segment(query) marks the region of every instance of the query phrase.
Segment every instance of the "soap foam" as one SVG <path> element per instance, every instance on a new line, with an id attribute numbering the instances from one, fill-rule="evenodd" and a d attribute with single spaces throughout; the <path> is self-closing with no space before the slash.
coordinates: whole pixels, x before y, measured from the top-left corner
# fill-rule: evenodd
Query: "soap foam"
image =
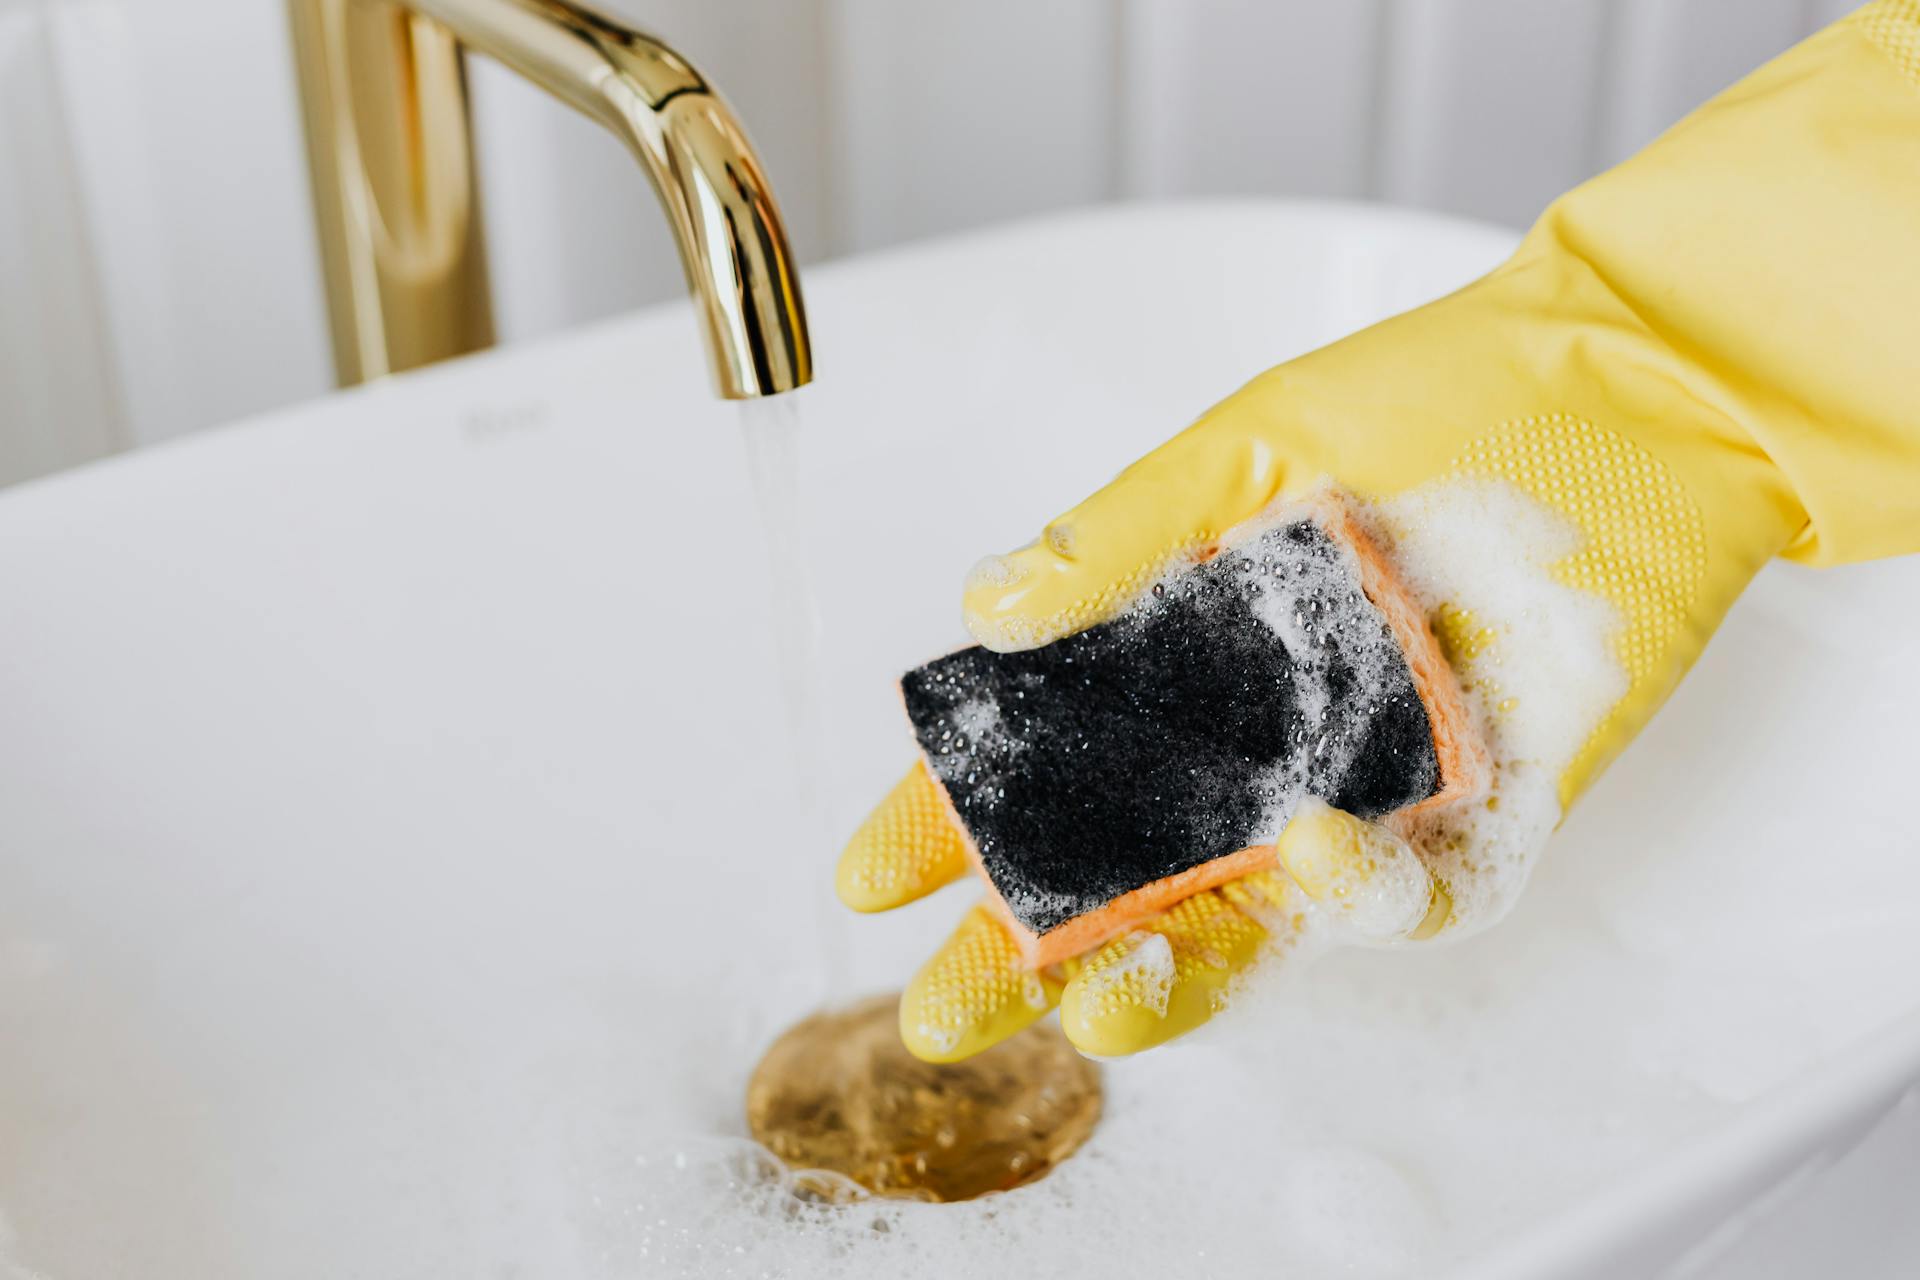
<path id="1" fill-rule="evenodd" d="M 1319 846 L 1308 846 L 1294 854 L 1288 870 L 1298 882 L 1310 886 L 1315 897 L 1325 901 L 1356 941 L 1385 941 L 1404 937 L 1421 923 L 1431 907 L 1431 876 L 1424 863 L 1401 836 L 1384 824 L 1366 823 L 1351 832 L 1357 848 L 1338 847 L 1330 851 L 1335 857 L 1315 857 Z M 1295 815 L 1294 822 L 1318 822 L 1329 816 L 1330 807 L 1315 797 L 1305 797 Z"/>
<path id="2" fill-rule="evenodd" d="M 1369 1148 L 1309 1138 L 1320 1126 L 1262 1102 L 1262 1082 L 1231 1063 L 1188 1062 L 1219 1078 L 1199 1091 L 1109 1091 L 1109 1113 L 1091 1144 L 1044 1179 L 1010 1193 L 950 1205 L 854 1196 L 851 1203 L 818 1203 L 809 1174 L 795 1174 L 747 1139 L 684 1140 L 651 1148 L 610 1175 L 581 1220 L 589 1276 L 631 1280 L 639 1276 L 739 1280 L 765 1277 L 912 1276 L 919 1280 L 977 1280 L 981 1275 L 1024 1274 L 1058 1277 L 1164 1274 L 1224 1277 L 1391 1276 L 1432 1253 L 1439 1239 L 1437 1197 L 1423 1172 Z M 1209 1152 L 1209 1165 L 1195 1168 L 1176 1153 L 1198 1142 Z"/>
<path id="3" fill-rule="evenodd" d="M 1161 1016 L 1165 1016 L 1176 974 L 1176 966 L 1170 943 L 1163 934 L 1136 931 L 1123 938 L 1123 955 L 1085 979 L 1087 1001 L 1094 1007 L 1120 1002 L 1148 1009 Z"/>
<path id="4" fill-rule="evenodd" d="M 1497 479 L 1457 478 L 1430 484 L 1387 501 L 1361 506 L 1358 514 L 1408 590 L 1431 618 L 1447 612 L 1464 622 L 1474 641 L 1453 659 L 1470 712 L 1490 757 L 1490 782 L 1484 793 L 1413 814 L 1390 814 L 1382 824 L 1416 849 L 1452 899 L 1441 940 L 1463 939 L 1503 919 L 1518 899 L 1560 820 L 1559 780 L 1629 685 L 1613 648 L 1622 621 L 1608 602 L 1560 582 L 1553 567 L 1581 547 L 1580 530 L 1509 483 Z M 1383 898 L 1376 911 L 1355 912 L 1350 892 L 1305 907 L 1297 929 L 1274 940 L 1289 953 L 1293 969 L 1336 943 L 1400 945 L 1404 929 L 1369 927 L 1379 920 L 1418 919 L 1406 902 L 1405 875 L 1359 901 Z M 1351 696 L 1373 697 L 1386 657 L 1356 664 L 1362 676 Z M 1295 613 L 1272 618 L 1290 644 L 1309 642 Z M 1348 625 L 1338 644 L 1365 653 L 1364 638 Z M 1268 965 L 1237 984 L 1235 992 L 1266 979 Z M 1406 860 L 1376 857 L 1398 871 Z"/>
<path id="5" fill-rule="evenodd" d="M 1002 555 L 991 555 L 981 559 L 969 570 L 964 583 L 965 589 L 970 590 L 1012 586 L 1023 580 L 1026 575 L 1025 570 L 1013 558 Z"/>
<path id="6" fill-rule="evenodd" d="M 1351 547 L 1323 537 L 1304 540 L 1287 537 L 1287 527 L 1303 518 L 1300 508 L 1290 505 L 1268 517 L 1239 527 L 1221 557 L 1231 568 L 1237 593 L 1294 658 L 1293 693 L 1296 700 L 1298 752 L 1264 778 L 1260 793 L 1264 804 L 1254 843 L 1274 841 L 1315 779 L 1323 791 L 1338 790 L 1361 754 L 1383 702 L 1408 694 L 1406 662 L 1382 616 L 1358 588 L 1359 572 Z M 1166 574 L 1128 613 L 1149 618 L 1171 596 L 1192 594 L 1193 582 L 1182 567 Z"/>
<path id="7" fill-rule="evenodd" d="M 982 867 L 1018 921 L 1038 935 L 1105 907 L 1128 892 L 1276 838 L 1301 795 L 1309 792 L 1367 818 L 1430 799 L 1441 785 L 1441 762 L 1422 692 L 1384 613 L 1364 592 L 1365 570 L 1326 507 L 1290 503 L 1233 533 L 1219 554 L 1160 577 L 1115 617 L 1050 647 L 1006 655 L 974 646 L 908 671 L 900 686 L 917 741 L 979 854 Z"/>
<path id="8" fill-rule="evenodd" d="M 1396 824 L 1428 858 L 1454 898 L 1454 935 L 1485 928 L 1510 911 L 1561 816 L 1558 781 L 1629 686 L 1613 648 L 1622 620 L 1609 603 L 1558 581 L 1551 568 L 1581 546 L 1579 531 L 1504 480 L 1459 479 L 1425 486 L 1375 508 L 1399 573 L 1432 615 L 1443 607 L 1470 618 L 1480 644 L 1458 658 L 1457 668 L 1489 748 L 1494 773 L 1487 797 L 1442 808 Z"/>
<path id="9" fill-rule="evenodd" d="M 488 970 L 461 989 L 501 1014 L 484 1039 L 428 1054 L 377 1094 L 311 1121 L 419 1177 L 323 1184 L 336 1165 L 291 1142 L 248 1170 L 316 1165 L 314 1178 L 271 1182 L 258 1196 L 299 1187 L 316 1216 L 261 1220 L 262 1200 L 232 1199 L 255 1240 L 271 1234 L 282 1273 L 317 1274 L 366 1258 L 396 1277 L 495 1270 L 627 1280 L 717 1277 L 953 1278 L 1154 1275 L 1267 1278 L 1434 1276 L 1601 1192 L 1735 1115 L 1736 1108 L 1912 1008 L 1920 955 L 1920 863 L 1903 806 L 1904 756 L 1861 748 L 1854 723 L 1816 737 L 1838 708 L 1876 696 L 1909 708 L 1920 694 L 1911 665 L 1843 644 L 1773 577 L 1760 585 L 1666 716 L 1555 838 L 1554 856 L 1532 863 L 1558 812 L 1553 783 L 1621 684 L 1607 657 L 1614 619 L 1546 574 L 1569 532 L 1514 493 L 1463 482 L 1377 511 L 1384 539 L 1415 584 L 1509 628 L 1467 673 L 1495 678 L 1515 713 L 1493 728 L 1501 785 L 1504 864 L 1535 882 L 1501 929 L 1413 954 L 1342 947 L 1303 965 L 1290 955 L 1196 1036 L 1105 1067 L 1107 1114 L 1086 1147 L 1039 1183 L 954 1206 L 870 1200 L 824 1205 L 742 1133 L 741 1098 L 758 1049 L 821 998 L 817 972 L 770 914 L 713 907 L 712 926 L 747 925 L 700 961 L 517 990 Z M 840 921 L 858 951 L 875 933 L 920 934 L 913 945 L 862 951 L 862 984 L 895 982 L 960 909 L 947 894 L 890 918 Z M 1790 778 L 1809 797 L 1856 789 L 1843 816 L 1784 799 L 1761 819 L 1752 813 L 1753 777 Z M 32 996 L 47 957 L 0 947 L 0 995 Z M 90 1216 L 132 1217 L 152 1196 L 136 1186 L 133 1201 L 57 1206 L 79 1240 Z M 21 1186 L 34 1245 L 59 1240 L 47 1192 Z M 1725 730 L 1769 678 L 1767 735 Z M 1494 559 L 1420 567 L 1452 537 Z M 748 873 L 787 852 L 755 836 L 737 848 Z M 1805 749 L 1780 767 L 1775 731 Z M 1492 885 L 1483 900 L 1498 907 L 1519 889 Z M 37 1251 L 20 1260 L 79 1277 Z M 32 1280 L 19 1264 L 0 1262 L 2 1280 Z M 1662 804 L 1658 825 L 1622 810 Z M 51 1000 L 63 1017 L 83 1017 L 83 1005 Z M 68 1158 L 116 1149 L 97 1139 Z M 171 1155 L 190 1172 L 199 1151 Z"/>
<path id="10" fill-rule="evenodd" d="M 1715 1115 L 1715 1103 L 1681 1083 L 1616 1070 L 1618 1046 L 1598 1039 L 1604 1018 L 1546 1037 L 1569 1009 L 1606 1010 L 1615 1000 L 1605 966 L 1576 963 L 1583 952 L 1565 928 L 1442 951 L 1416 967 L 1400 957 L 1327 947 L 1368 932 L 1311 909 L 1306 931 L 1285 937 L 1291 954 L 1235 995 L 1234 1006 L 1197 1038 L 1109 1066 L 1109 1115 L 1084 1151 L 1041 1182 L 1006 1195 L 950 1206 L 871 1200 L 836 1207 L 796 1201 L 792 1176 L 749 1142 L 701 1142 L 639 1168 L 633 1203 L 598 1219 L 611 1277 L 646 1273 L 715 1276 L 841 1274 L 976 1277 L 983 1274 L 1105 1275 L 1122 1258 L 1126 1271 L 1259 1277 L 1394 1276 L 1434 1270 L 1524 1220 L 1552 1191 L 1582 1184 Z M 1460 672 L 1493 757 L 1492 793 L 1398 826 L 1429 854 L 1453 891 L 1464 935 L 1499 918 L 1517 898 L 1560 815 L 1556 781 L 1626 685 L 1609 645 L 1619 623 L 1610 608 L 1555 581 L 1550 567 L 1577 545 L 1577 535 L 1549 512 L 1502 482 L 1454 481 L 1370 509 L 1372 530 L 1422 604 L 1470 611 L 1483 638 Z M 1347 564 L 1310 559 L 1277 567 L 1248 561 L 1244 579 L 1263 619 L 1295 653 L 1359 655 L 1346 698 L 1374 696 L 1395 652 L 1375 613 L 1312 607 L 1352 581 Z M 1135 949 L 1099 981 L 1170 991 L 1173 955 L 1158 935 L 1137 934 Z M 1316 753 L 1336 760 L 1353 745 L 1326 730 L 1336 694 L 1327 667 L 1308 658 Z M 1298 770 L 1271 779 L 1270 820 L 1276 833 L 1303 799 Z M 963 709 L 955 728 L 970 744 L 997 731 L 989 715 Z M 1176 572 L 1133 606 L 1144 614 L 1182 587 Z M 1478 1095 L 1502 1098 L 1510 1129 L 1468 1105 Z M 1381 908 L 1404 922 L 1409 908 L 1397 893 Z M 1481 1007 L 1497 992 L 1510 1002 L 1492 1013 Z"/>
<path id="11" fill-rule="evenodd" d="M 1903 709 L 1920 700 L 1920 677 L 1900 659 L 1835 661 L 1849 647 L 1770 570 L 1666 715 L 1554 838 L 1553 856 L 1529 864 L 1557 812 L 1553 782 L 1620 685 L 1607 660 L 1613 618 L 1561 590 L 1545 569 L 1573 540 L 1517 494 L 1467 483 L 1378 511 L 1382 540 L 1413 571 L 1450 520 L 1470 522 L 1453 537 L 1510 563 L 1439 567 L 1463 579 L 1427 589 L 1509 629 L 1471 665 L 1520 703 L 1497 734 L 1503 805 L 1538 806 L 1505 840 L 1532 885 L 1499 929 L 1414 953 L 1343 947 L 1274 964 L 1206 1029 L 1153 1052 L 1105 1065 L 1106 1114 L 1084 1149 L 1036 1184 L 973 1202 L 817 1204 L 795 1195 L 803 1186 L 745 1138 L 740 1100 L 758 1051 L 820 998 L 813 967 L 772 914 L 734 913 L 730 943 L 582 997 L 579 981 L 542 989 L 538 1006 L 503 1003 L 505 1035 L 434 1067 L 369 1127 L 398 1151 L 423 1145 L 420 1100 L 445 1097 L 450 1079 L 529 1046 L 539 1051 L 512 1084 L 468 1091 L 459 1133 L 505 1123 L 513 1140 L 419 1160 L 451 1186 L 470 1176 L 488 1194 L 456 1224 L 432 1197 L 400 1216 L 423 1236 L 486 1240 L 425 1275 L 512 1258 L 520 1272 L 630 1280 L 742 1276 L 967 1279 L 1003 1276 L 1098 1280 L 1132 1274 L 1286 1280 L 1437 1275 L 1625 1182 L 1768 1089 L 1913 1007 L 1920 956 L 1920 866 L 1903 801 L 1905 756 L 1866 748 L 1838 708 L 1878 696 Z M 897 983 L 964 907 L 945 893 L 889 917 L 844 919 L 865 989 Z M 511 1253 L 487 1232 L 507 1203 L 567 1234 L 563 1245 Z M 1766 786 L 1783 777 L 1813 796 L 1854 789 L 1844 818 L 1811 802 L 1766 805 Z M 1770 680 L 1763 733 L 1726 731 Z M 754 835 L 734 863 L 750 872 L 787 853 Z M 840 800 L 851 815 L 872 798 L 852 785 Z M 1783 764 L 1776 735 L 1805 748 Z M 352 1247 L 367 1255 L 369 1235 L 357 1221 Z"/>

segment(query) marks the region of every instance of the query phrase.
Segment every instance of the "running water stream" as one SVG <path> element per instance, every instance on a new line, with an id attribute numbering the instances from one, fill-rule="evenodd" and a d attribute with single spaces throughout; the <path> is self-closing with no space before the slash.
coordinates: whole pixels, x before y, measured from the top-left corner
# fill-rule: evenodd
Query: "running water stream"
<path id="1" fill-rule="evenodd" d="M 791 830 L 795 866 L 804 879 L 790 900 L 814 903 L 824 1009 L 785 1031 L 755 1068 L 747 1094 L 748 1127 L 760 1142 L 799 1171 L 797 1189 L 838 1200 L 851 1178 L 868 1188 L 918 1198 L 964 1200 L 1040 1178 L 1071 1155 L 1093 1129 L 1101 1110 L 1100 1074 L 1076 1056 L 1051 1021 L 1029 1029 L 967 1063 L 938 1065 L 914 1060 L 900 1038 L 893 996 L 881 996 L 846 1008 L 850 982 L 838 903 L 830 891 L 832 860 L 842 834 L 828 829 L 829 743 L 821 646 L 821 620 L 809 571 L 809 511 L 801 471 L 799 406 L 793 393 L 743 402 L 740 421 L 769 561 L 771 628 L 788 720 L 790 764 L 797 806 Z"/>
<path id="2" fill-rule="evenodd" d="M 808 510 L 800 470 L 800 408 L 796 392 L 740 401 L 739 417 L 770 574 L 769 625 L 784 703 L 793 794 L 797 805 L 786 834 L 799 854 L 789 861 L 806 881 L 796 888 L 794 900 L 811 903 L 820 956 L 824 1003 L 835 1004 L 847 998 L 847 961 L 831 889 L 833 857 L 838 847 L 829 825 L 826 800 L 831 780 L 821 648 L 822 625 L 808 560 Z"/>

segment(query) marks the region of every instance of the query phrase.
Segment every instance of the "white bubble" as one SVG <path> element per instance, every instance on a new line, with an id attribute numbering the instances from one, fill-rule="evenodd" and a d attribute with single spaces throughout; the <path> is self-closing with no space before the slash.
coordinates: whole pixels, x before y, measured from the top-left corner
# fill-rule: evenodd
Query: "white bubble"
<path id="1" fill-rule="evenodd" d="M 964 583 L 966 590 L 1000 588 L 1016 585 L 1027 575 L 1025 569 L 1010 556 L 990 555 L 976 562 L 967 573 Z"/>

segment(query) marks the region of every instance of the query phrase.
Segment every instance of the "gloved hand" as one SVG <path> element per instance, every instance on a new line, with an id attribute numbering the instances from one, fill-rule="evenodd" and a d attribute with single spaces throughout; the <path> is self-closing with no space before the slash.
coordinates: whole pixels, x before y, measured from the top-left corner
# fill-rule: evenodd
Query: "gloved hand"
<path id="1" fill-rule="evenodd" d="M 1920 409 L 1910 374 L 1920 323 L 1920 2 L 1883 0 L 1778 59 L 1714 100 L 1633 160 L 1554 203 L 1508 263 L 1470 288 L 1267 372 L 1051 525 L 1030 547 L 983 563 L 965 589 L 966 624 L 981 643 L 1001 651 L 1043 644 L 1113 616 L 1158 576 L 1273 502 L 1333 481 L 1371 503 L 1402 572 L 1430 594 L 1435 628 L 1483 712 L 1496 769 L 1492 796 L 1428 819 L 1376 825 L 1307 801 L 1279 835 L 1274 868 L 1184 901 L 1151 924 L 1057 969 L 1030 973 L 996 919 L 976 906 L 903 994 L 901 1032 L 917 1056 L 946 1061 L 976 1053 L 1059 1005 L 1066 1034 L 1086 1053 L 1116 1056 L 1152 1046 L 1204 1022 L 1245 967 L 1316 933 L 1382 942 L 1460 935 L 1500 917 L 1556 821 L 1661 705 L 1751 576 L 1776 553 L 1819 564 L 1912 550 L 1920 543 Z M 839 866 L 838 891 L 857 910 L 882 910 L 917 899 L 966 872 L 965 844 L 925 766 L 916 766 L 854 836 Z"/>

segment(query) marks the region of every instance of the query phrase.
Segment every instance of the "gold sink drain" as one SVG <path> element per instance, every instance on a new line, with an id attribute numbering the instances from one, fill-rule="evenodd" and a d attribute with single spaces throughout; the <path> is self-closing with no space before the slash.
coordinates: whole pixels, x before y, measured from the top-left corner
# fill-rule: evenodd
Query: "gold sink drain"
<path id="1" fill-rule="evenodd" d="M 840 1010 L 813 1014 L 782 1033 L 758 1064 L 748 1082 L 747 1117 L 752 1136 L 792 1167 L 836 1172 L 881 1195 L 954 1202 L 1022 1185 L 1041 1177 L 1072 1154 L 1095 1128 L 1103 1102 L 1099 1070 L 1072 1048 L 1051 1018 L 972 1058 L 956 1064 L 928 1064 L 911 1056 L 902 1045 L 897 1026 L 897 996 L 880 996 Z"/>

